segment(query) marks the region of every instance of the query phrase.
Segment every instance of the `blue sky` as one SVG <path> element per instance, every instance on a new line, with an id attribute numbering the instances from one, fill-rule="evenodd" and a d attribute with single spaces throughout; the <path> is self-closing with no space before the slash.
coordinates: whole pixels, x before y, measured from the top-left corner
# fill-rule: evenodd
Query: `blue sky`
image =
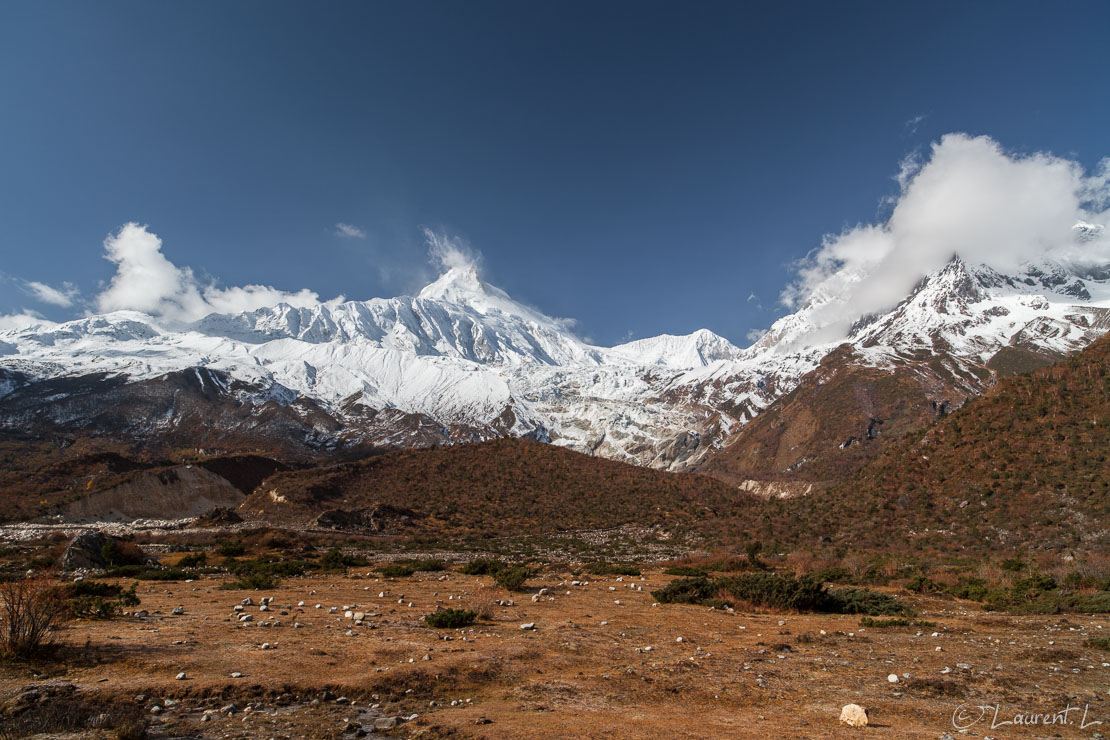
<path id="1" fill-rule="evenodd" d="M 1104 94 L 1110 5 L 1104 2 L 754 3 L 301 2 L 9 2 L 0 12 L 0 314 L 36 310 L 55 320 L 75 315 L 114 273 L 101 242 L 128 221 L 148 224 L 171 261 L 223 286 L 258 284 L 358 299 L 412 292 L 432 276 L 421 227 L 463 237 L 482 255 L 486 279 L 550 315 L 577 318 L 579 332 L 599 344 L 707 327 L 738 342 L 785 312 L 778 295 L 797 276 L 793 262 L 821 244 L 823 235 L 885 218 L 901 161 L 953 131 L 990 136 L 1013 154 L 1050 151 L 1092 170 L 1110 151 L 1110 96 Z M 69 309 L 38 301 L 27 280 L 81 292 Z M 356 226 L 364 238 L 337 235 L 337 222 Z"/>

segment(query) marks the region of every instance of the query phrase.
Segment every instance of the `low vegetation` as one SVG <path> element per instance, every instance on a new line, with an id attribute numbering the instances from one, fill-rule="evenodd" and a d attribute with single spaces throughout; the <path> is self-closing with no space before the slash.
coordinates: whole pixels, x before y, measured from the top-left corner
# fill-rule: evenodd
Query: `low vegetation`
<path id="1" fill-rule="evenodd" d="M 827 589 L 822 582 L 812 578 L 799 578 L 767 572 L 760 572 L 712 579 L 704 577 L 686 578 L 674 581 L 663 588 L 651 593 L 661 603 L 682 603 L 718 606 L 727 604 L 735 608 L 792 612 L 821 612 L 876 615 L 900 615 L 912 613 L 910 609 L 900 601 L 888 595 L 860 588 Z"/>
<path id="2" fill-rule="evenodd" d="M 40 654 L 52 644 L 58 630 L 70 617 L 70 610 L 57 584 L 43 577 L 30 577 L 0 583 L 0 614 L 3 618 L 0 622 L 0 646 L 7 655 L 18 658 L 30 658 Z"/>
<path id="3" fill-rule="evenodd" d="M 466 627 L 474 623 L 478 615 L 476 611 L 448 608 L 425 615 L 424 620 L 429 627 L 440 629 L 449 629 Z"/>

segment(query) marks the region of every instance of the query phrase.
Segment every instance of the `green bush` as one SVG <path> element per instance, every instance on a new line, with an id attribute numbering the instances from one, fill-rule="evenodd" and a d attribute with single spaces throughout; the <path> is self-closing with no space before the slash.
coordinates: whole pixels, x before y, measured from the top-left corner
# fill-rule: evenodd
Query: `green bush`
<path id="1" fill-rule="evenodd" d="M 711 579 L 702 576 L 677 580 L 652 593 L 657 602 L 666 603 L 718 604 L 723 597 L 738 604 L 787 611 L 809 611 L 877 615 L 895 615 L 910 614 L 911 610 L 893 597 L 864 589 L 835 589 L 827 592 L 822 582 L 810 577 L 796 578 L 765 572 Z"/>
<path id="2" fill-rule="evenodd" d="M 688 578 L 673 581 L 663 588 L 652 592 L 654 599 L 660 603 L 700 604 L 716 595 L 719 590 L 714 582 L 703 576 Z"/>
<path id="3" fill-rule="evenodd" d="M 860 619 L 859 626 L 865 628 L 876 628 L 880 629 L 884 628 L 907 627 L 932 628 L 937 627 L 936 623 L 924 620 L 901 617 L 897 617 L 886 619 L 875 619 L 869 616 L 865 616 Z"/>
<path id="4" fill-rule="evenodd" d="M 585 569 L 589 573 L 595 575 L 610 575 L 637 576 L 641 575 L 641 571 L 638 567 L 628 564 L 597 562 L 587 564 Z"/>
<path id="5" fill-rule="evenodd" d="M 1110 637 L 1093 637 L 1088 639 L 1087 646 L 1092 648 L 1110 651 Z"/>
<path id="6" fill-rule="evenodd" d="M 960 576 L 955 584 L 945 589 L 946 593 L 957 598 L 976 601 L 984 601 L 988 592 L 988 585 L 986 580 L 981 578 L 970 576 Z"/>
<path id="7" fill-rule="evenodd" d="M 111 578 L 131 578 L 140 580 L 163 581 L 176 581 L 185 580 L 191 576 L 184 571 L 176 568 L 164 568 L 159 566 L 139 565 L 127 565 L 106 569 L 104 576 Z"/>
<path id="8" fill-rule="evenodd" d="M 477 613 L 469 610 L 448 608 L 427 615 L 423 618 L 427 625 L 433 628 L 449 628 L 449 629 L 466 627 L 474 623 L 477 617 Z"/>
<path id="9" fill-rule="evenodd" d="M 280 580 L 272 574 L 258 571 L 249 571 L 242 574 L 235 580 L 223 583 L 219 588 L 222 590 L 267 590 L 275 588 L 280 584 Z"/>
<path id="10" fill-rule="evenodd" d="M 110 539 L 101 547 L 101 555 L 109 567 L 118 566 L 141 565 L 146 562 L 146 555 L 136 544 Z"/>
<path id="11" fill-rule="evenodd" d="M 942 589 L 938 584 L 928 577 L 924 575 L 917 575 L 905 584 L 907 590 L 919 593 L 934 593 L 938 592 Z"/>
<path id="12" fill-rule="evenodd" d="M 182 558 L 177 564 L 177 567 L 184 568 L 200 568 L 206 566 L 207 562 L 207 554 L 202 552 L 200 553 L 191 553 Z"/>
<path id="13" fill-rule="evenodd" d="M 796 579 L 792 577 L 769 573 L 750 573 L 743 575 L 718 579 L 717 585 L 739 601 L 750 605 L 788 611 L 821 611 L 825 593 L 823 584 L 819 581 L 809 578 Z"/>
<path id="14" fill-rule="evenodd" d="M 489 558 L 478 558 L 463 565 L 460 569 L 460 573 L 467 575 L 474 575 L 478 576 L 489 575 L 493 575 L 507 565 L 500 560 Z"/>
<path id="15" fill-rule="evenodd" d="M 853 577 L 851 573 L 848 569 L 841 567 L 829 567 L 812 572 L 806 575 L 824 583 L 834 583 L 838 584 L 845 583 L 852 581 Z"/>
<path id="16" fill-rule="evenodd" d="M 667 568 L 662 572 L 667 575 L 695 578 L 700 577 L 707 577 L 709 573 L 708 569 L 701 566 L 678 565 Z"/>
<path id="17" fill-rule="evenodd" d="M 507 566 L 496 572 L 493 576 L 495 583 L 500 586 L 511 591 L 520 589 L 530 575 L 530 570 L 525 566 L 519 565 L 517 566 Z"/>
<path id="18" fill-rule="evenodd" d="M 245 545 L 239 541 L 225 541 L 217 544 L 215 550 L 217 554 L 226 557 L 238 557 L 244 555 L 246 550 Z"/>
<path id="19" fill-rule="evenodd" d="M 387 577 L 401 577 L 410 576 L 417 572 L 438 572 L 446 569 L 446 564 L 443 560 L 429 558 L 425 559 L 404 559 L 395 561 L 391 563 L 378 566 L 377 570 Z"/>
<path id="20" fill-rule="evenodd" d="M 318 569 L 318 565 L 310 561 L 302 560 L 269 560 L 258 558 L 248 560 L 232 561 L 227 564 L 228 571 L 235 575 L 241 575 L 249 573 L 256 573 L 278 577 L 291 577 L 303 575 L 307 572 Z"/>
<path id="21" fill-rule="evenodd" d="M 140 600 L 136 593 L 137 584 L 133 584 L 128 590 L 118 585 L 87 581 L 80 581 L 61 587 L 61 594 L 71 614 L 76 617 L 100 618 L 105 619 L 117 616 L 124 607 L 139 606 Z"/>
<path id="22" fill-rule="evenodd" d="M 823 611 L 846 614 L 864 614 L 872 616 L 889 615 L 908 615 L 913 613 L 911 609 L 894 597 L 883 593 L 861 588 L 842 588 L 829 591 L 826 596 L 827 603 Z"/>

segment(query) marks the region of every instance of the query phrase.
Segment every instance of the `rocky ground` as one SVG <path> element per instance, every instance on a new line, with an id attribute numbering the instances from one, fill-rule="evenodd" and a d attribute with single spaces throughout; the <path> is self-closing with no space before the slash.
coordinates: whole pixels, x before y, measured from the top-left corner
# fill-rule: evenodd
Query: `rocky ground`
<path id="1" fill-rule="evenodd" d="M 287 579 L 270 592 L 219 590 L 223 575 L 188 582 L 140 583 L 137 611 L 113 620 L 77 620 L 64 629 L 59 659 L 32 664 L 0 663 L 0 708 L 35 706 L 65 695 L 108 706 L 126 706 L 148 722 L 151 736 L 253 738 L 389 736 L 412 737 L 783 737 L 992 738 L 1096 737 L 1110 729 L 1110 653 L 1087 646 L 1089 638 L 1110 634 L 1110 619 L 1082 615 L 1016 617 L 986 614 L 970 603 L 905 595 L 932 625 L 876 629 L 861 627 L 857 616 L 726 612 L 701 606 L 656 605 L 650 592 L 671 579 L 654 569 L 641 576 L 590 576 L 548 571 L 528 580 L 528 591 L 511 593 L 494 588 L 490 579 L 446 571 L 390 580 L 366 572 Z M 433 630 L 421 618 L 438 607 L 492 605 L 484 619 L 464 630 Z M 865 706 L 871 723 L 864 729 L 851 729 L 838 721 L 843 705 Z"/>

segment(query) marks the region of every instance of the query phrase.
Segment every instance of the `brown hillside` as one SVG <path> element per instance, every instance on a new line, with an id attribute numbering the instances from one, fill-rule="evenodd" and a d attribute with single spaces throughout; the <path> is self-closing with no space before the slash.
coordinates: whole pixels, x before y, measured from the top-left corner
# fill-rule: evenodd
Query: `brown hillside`
<path id="1" fill-rule="evenodd" d="M 396 451 L 361 461 L 277 474 L 269 479 L 240 507 L 244 513 L 280 523 L 307 523 L 326 510 L 358 511 L 380 505 L 414 510 L 424 528 L 458 536 L 507 536 L 571 530 L 604 528 L 627 524 L 678 526 L 721 517 L 752 516 L 757 502 L 718 481 L 698 475 L 667 473 L 577 453 L 551 445 L 516 438 L 436 448 Z"/>
<path id="2" fill-rule="evenodd" d="M 748 480 L 778 483 L 780 491 L 805 490 L 811 485 L 817 489 L 842 479 L 876 457 L 887 440 L 931 424 L 945 407 L 964 402 L 966 379 L 961 379 L 940 363 L 911 363 L 894 371 L 855 364 L 855 356 L 847 344 L 831 352 L 814 371 L 805 376 L 795 390 L 780 399 L 742 428 L 728 445 L 696 470 L 737 486 Z"/>
<path id="3" fill-rule="evenodd" d="M 802 502 L 789 502 L 781 514 L 799 521 L 816 536 L 855 546 L 917 545 L 953 549 L 1034 548 L 1056 550 L 1093 550 L 1110 544 L 1110 388 L 1110 339 L 1108 335 L 1070 358 L 1030 374 L 1011 377 L 926 431 L 912 433 L 890 445 L 876 460 L 845 481 Z"/>

